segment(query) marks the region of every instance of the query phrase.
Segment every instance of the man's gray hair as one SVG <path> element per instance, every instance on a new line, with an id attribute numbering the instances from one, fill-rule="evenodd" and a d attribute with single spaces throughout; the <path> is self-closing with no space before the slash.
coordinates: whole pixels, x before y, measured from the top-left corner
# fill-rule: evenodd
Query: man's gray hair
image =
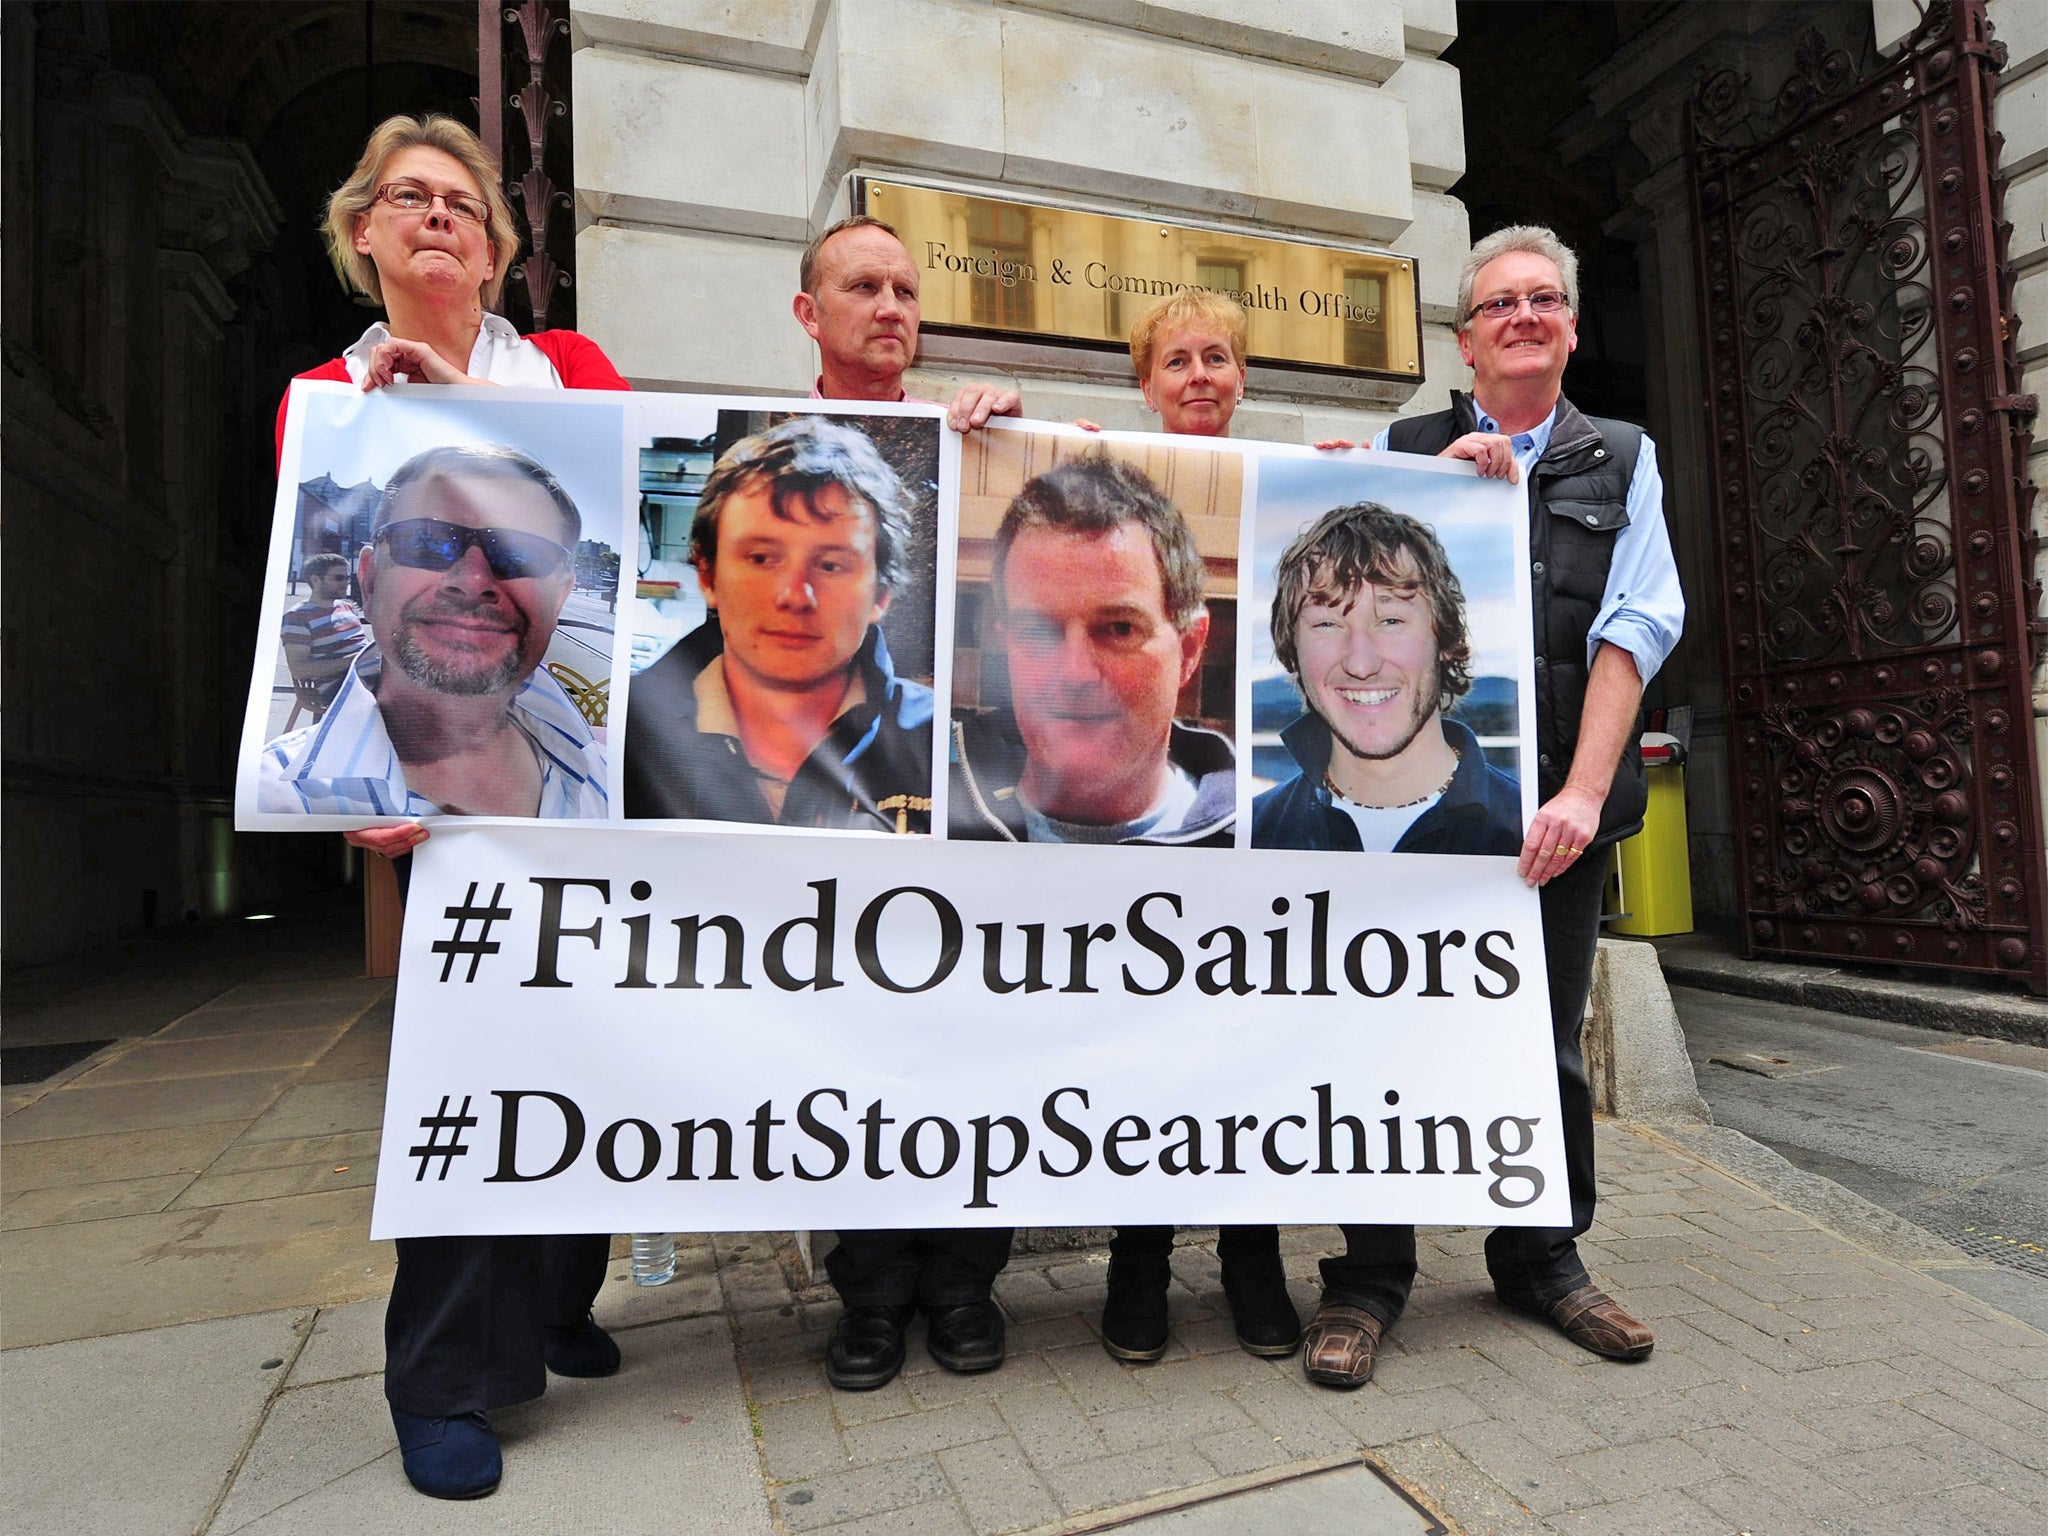
<path id="1" fill-rule="evenodd" d="M 1458 287 L 1456 331 L 1462 332 L 1470 326 L 1476 279 L 1485 266 L 1502 256 L 1525 251 L 1546 259 L 1558 268 L 1571 313 L 1578 314 L 1578 260 L 1574 252 L 1548 226 L 1516 225 L 1503 228 L 1475 243 L 1461 270 Z"/>
<path id="2" fill-rule="evenodd" d="M 736 443 L 724 453 L 706 481 L 691 528 L 691 560 L 705 571 L 716 570 L 719 511 L 730 495 L 763 483 L 769 487 L 775 516 L 794 522 L 801 515 L 791 509 L 792 498 L 809 499 L 826 486 L 836 483 L 872 509 L 877 591 L 892 592 L 910 575 L 911 499 L 900 477 L 865 434 L 822 415 L 801 414 Z"/>
<path id="3" fill-rule="evenodd" d="M 397 501 L 403 491 L 419 481 L 438 478 L 455 479 L 497 478 L 529 481 L 543 489 L 552 499 L 562 519 L 566 536 L 560 542 L 572 551 L 580 540 L 581 518 L 578 509 L 555 475 L 524 453 L 502 444 L 447 445 L 426 450 L 403 463 L 384 487 L 372 524 L 377 532 L 393 521 Z"/>

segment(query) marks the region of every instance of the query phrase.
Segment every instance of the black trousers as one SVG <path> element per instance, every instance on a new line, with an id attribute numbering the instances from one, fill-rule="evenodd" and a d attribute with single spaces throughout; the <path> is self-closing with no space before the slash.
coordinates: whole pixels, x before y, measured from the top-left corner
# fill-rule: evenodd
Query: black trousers
<path id="1" fill-rule="evenodd" d="M 1276 1265 L 1279 1261 L 1279 1228 L 1275 1225 L 1236 1225 L 1219 1227 L 1217 1249 L 1226 1284 L 1240 1265 L 1257 1263 L 1268 1258 Z M 1172 1226 L 1117 1227 L 1110 1245 L 1111 1260 L 1169 1259 L 1176 1229 Z"/>
<path id="2" fill-rule="evenodd" d="M 1592 1097 L 1579 1044 L 1599 932 L 1601 901 L 1608 861 L 1603 851 L 1580 858 L 1568 872 L 1548 882 L 1540 892 L 1572 1226 L 1568 1228 L 1500 1228 L 1489 1234 L 1485 1247 L 1488 1269 L 1498 1292 L 1552 1302 L 1589 1282 L 1575 1240 L 1591 1226 L 1596 1198 Z M 1403 1312 L 1417 1268 L 1414 1227 L 1386 1225 L 1343 1225 L 1346 1253 L 1321 1260 L 1324 1300 L 1358 1306 L 1390 1327 Z"/>
<path id="3" fill-rule="evenodd" d="M 826 1271 L 845 1306 L 950 1307 L 987 1300 L 994 1279 L 1008 1261 L 1014 1228 L 922 1229 L 875 1229 L 838 1232 L 836 1246 L 824 1261 Z"/>
<path id="4" fill-rule="evenodd" d="M 542 1330 L 547 1326 L 574 1327 L 586 1318 L 604 1281 L 611 1246 L 608 1235 L 398 1238 L 397 1271 L 387 1313 L 385 1387 L 388 1400 L 401 1410 L 433 1418 L 503 1407 L 542 1395 L 546 1384 Z"/>

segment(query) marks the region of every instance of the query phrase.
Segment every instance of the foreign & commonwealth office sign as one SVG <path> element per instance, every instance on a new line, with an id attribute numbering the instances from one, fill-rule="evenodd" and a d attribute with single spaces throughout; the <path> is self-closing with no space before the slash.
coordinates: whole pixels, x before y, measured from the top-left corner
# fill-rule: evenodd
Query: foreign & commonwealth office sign
<path id="1" fill-rule="evenodd" d="M 935 331 L 1123 348 L 1136 317 L 1160 296 L 1201 287 L 1233 296 L 1248 312 L 1248 351 L 1253 361 L 1409 381 L 1423 379 L 1417 274 L 1414 259 L 1373 249 L 1329 246 L 1155 220 L 1120 217 L 856 175 L 852 183 L 853 207 L 892 224 L 922 272 L 921 308 L 924 328 Z"/>

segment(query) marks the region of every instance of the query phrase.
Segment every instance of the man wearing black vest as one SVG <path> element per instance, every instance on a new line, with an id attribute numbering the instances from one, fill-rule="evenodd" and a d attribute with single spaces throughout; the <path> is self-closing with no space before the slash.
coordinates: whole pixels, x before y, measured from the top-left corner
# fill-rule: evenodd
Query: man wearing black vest
<path id="1" fill-rule="evenodd" d="M 1590 1282 L 1574 1240 L 1591 1226 L 1596 1196 L 1591 1095 L 1578 1040 L 1596 946 L 1607 847 L 1640 829 L 1647 794 L 1636 734 L 1641 693 L 1678 640 L 1684 608 L 1662 511 L 1662 488 L 1652 441 L 1630 423 L 1584 418 L 1560 392 L 1566 364 L 1576 346 L 1577 260 L 1550 229 L 1516 225 L 1477 243 L 1460 275 L 1457 338 L 1474 386 L 1447 411 L 1400 420 L 1374 442 L 1374 448 L 1467 458 L 1485 474 L 1529 485 L 1540 807 L 1520 848 L 1519 874 L 1540 889 L 1572 1220 L 1570 1229 L 1497 1228 L 1484 1245 L 1489 1273 L 1504 1305 L 1555 1323 L 1575 1344 L 1612 1359 L 1637 1360 L 1651 1353 L 1653 1333 Z M 1321 1262 L 1325 1297 L 1305 1337 L 1304 1362 L 1312 1381 L 1352 1389 L 1370 1380 L 1382 1336 L 1401 1315 L 1417 1268 L 1412 1226 L 1343 1226 L 1348 1252 Z"/>

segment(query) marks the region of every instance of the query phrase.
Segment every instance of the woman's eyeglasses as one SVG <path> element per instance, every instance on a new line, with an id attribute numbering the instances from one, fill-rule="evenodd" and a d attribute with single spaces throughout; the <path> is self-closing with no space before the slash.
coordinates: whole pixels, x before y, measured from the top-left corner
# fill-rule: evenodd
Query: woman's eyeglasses
<path id="1" fill-rule="evenodd" d="M 483 224 L 488 220 L 488 206 L 483 200 L 464 193 L 436 193 L 416 183 L 405 181 L 396 181 L 379 186 L 375 194 L 376 198 L 405 213 L 425 215 L 437 197 L 441 200 L 451 216 L 466 223 Z"/>
<path id="2" fill-rule="evenodd" d="M 1564 292 L 1553 289 L 1541 289 L 1526 295 L 1494 297 L 1477 304 L 1468 312 L 1467 320 L 1482 316 L 1488 319 L 1504 320 L 1515 314 L 1524 302 L 1534 314 L 1551 314 L 1569 307 L 1569 298 Z"/>
<path id="3" fill-rule="evenodd" d="M 377 530 L 376 538 L 400 566 L 439 573 L 452 568 L 472 546 L 482 551 L 493 577 L 501 581 L 544 578 L 556 574 L 570 560 L 570 552 L 563 546 L 534 534 L 490 527 L 472 527 L 429 518 L 401 520 Z"/>

